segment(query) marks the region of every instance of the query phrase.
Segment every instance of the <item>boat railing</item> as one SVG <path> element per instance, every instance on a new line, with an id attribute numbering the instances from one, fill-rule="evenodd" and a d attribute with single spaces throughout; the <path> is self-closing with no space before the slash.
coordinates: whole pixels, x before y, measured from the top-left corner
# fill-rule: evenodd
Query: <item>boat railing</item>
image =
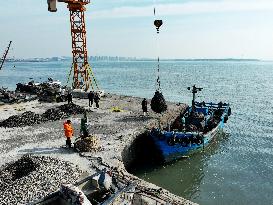
<path id="1" fill-rule="evenodd" d="M 224 113 L 228 113 L 228 111 L 230 108 L 228 104 L 225 108 Z"/>
<path id="2" fill-rule="evenodd" d="M 214 108 L 226 109 L 226 108 L 228 109 L 229 108 L 229 104 L 225 103 L 224 103 L 220 106 L 219 107 L 219 103 L 214 103 L 210 102 L 210 103 L 199 102 L 195 102 L 195 105 L 199 107 L 203 107 Z"/>

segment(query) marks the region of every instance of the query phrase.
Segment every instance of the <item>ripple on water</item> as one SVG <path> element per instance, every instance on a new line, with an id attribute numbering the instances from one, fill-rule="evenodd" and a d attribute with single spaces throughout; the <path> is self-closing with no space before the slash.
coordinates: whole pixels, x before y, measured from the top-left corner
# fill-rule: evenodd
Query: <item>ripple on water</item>
<path id="1" fill-rule="evenodd" d="M 170 101 L 191 103 L 191 97 L 186 88 L 194 84 L 205 88 L 198 95 L 198 99 L 202 101 L 229 102 L 232 108 L 232 115 L 227 124 L 228 136 L 219 140 L 203 153 L 196 154 L 188 159 L 182 160 L 174 164 L 163 167 L 159 167 L 155 170 L 151 168 L 143 168 L 135 172 L 138 176 L 163 187 L 179 195 L 204 205 L 239 205 L 273 204 L 273 157 L 272 153 L 273 141 L 273 116 L 273 75 L 272 62 L 251 62 L 243 61 L 237 62 L 197 61 L 189 61 L 179 62 L 161 62 L 161 86 L 165 98 Z M 92 62 L 95 74 L 101 87 L 108 92 L 150 98 L 154 95 L 156 77 L 155 72 L 156 62 Z M 38 81 L 46 79 L 53 76 L 65 83 L 67 78 L 63 74 L 68 72 L 71 65 L 70 61 L 50 63 L 16 63 L 16 72 L 10 69 L 1 70 L 0 85 L 14 89 L 17 82 L 28 81 L 30 76 Z M 6 66 L 12 66 L 7 62 Z"/>

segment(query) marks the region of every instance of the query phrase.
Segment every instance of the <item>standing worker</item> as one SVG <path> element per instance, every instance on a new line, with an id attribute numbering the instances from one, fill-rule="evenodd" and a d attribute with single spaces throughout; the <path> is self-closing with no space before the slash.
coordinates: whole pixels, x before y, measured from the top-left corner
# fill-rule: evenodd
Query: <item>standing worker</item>
<path id="1" fill-rule="evenodd" d="M 66 98 L 65 93 L 65 88 L 64 90 L 61 86 L 59 89 L 59 97 L 61 102 L 65 102 L 66 100 L 66 99 L 65 96 Z"/>
<path id="2" fill-rule="evenodd" d="M 94 98 L 94 91 L 90 91 L 88 94 L 89 103 L 89 107 L 92 107 Z"/>
<path id="3" fill-rule="evenodd" d="M 73 99 L 72 94 L 71 92 L 70 92 L 68 92 L 67 98 L 68 104 L 72 103 L 72 97 Z"/>
<path id="4" fill-rule="evenodd" d="M 145 117 L 147 113 L 147 101 L 145 97 L 142 102 L 142 106 L 143 114 Z"/>
<path id="5" fill-rule="evenodd" d="M 99 103 L 100 97 L 98 92 L 96 92 L 94 96 L 94 101 L 96 105 L 96 108 L 99 108 Z"/>
<path id="6" fill-rule="evenodd" d="M 74 131 L 70 120 L 68 120 L 62 125 L 64 125 L 64 129 L 65 135 L 67 139 L 66 142 L 66 146 L 70 148 L 71 148 L 71 138 L 73 137 L 74 133 Z"/>

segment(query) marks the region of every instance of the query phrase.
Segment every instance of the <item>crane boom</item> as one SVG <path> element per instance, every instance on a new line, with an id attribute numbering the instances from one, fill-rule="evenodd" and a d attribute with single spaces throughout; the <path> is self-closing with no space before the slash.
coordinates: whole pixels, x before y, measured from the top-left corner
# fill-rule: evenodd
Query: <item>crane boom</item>
<path id="1" fill-rule="evenodd" d="M 95 86 L 98 90 L 99 89 L 94 75 L 90 66 L 88 62 L 88 57 L 86 41 L 86 35 L 85 16 L 84 12 L 86 11 L 85 5 L 89 4 L 91 0 L 58 0 L 58 2 L 62 2 L 67 3 L 67 7 L 70 12 L 71 33 L 72 41 L 72 49 L 73 61 L 72 65 L 73 73 L 73 82 L 72 87 L 77 89 L 82 88 L 80 89 L 88 90 L 91 86 L 94 91 Z M 52 12 L 57 12 L 56 4 L 56 0 L 48 0 L 48 10 Z"/>
<path id="2" fill-rule="evenodd" d="M 1 65 L 0 66 L 0 70 L 1 70 L 3 66 L 5 61 L 10 48 L 12 41 L 10 41 L 8 46 L 3 55 Z"/>

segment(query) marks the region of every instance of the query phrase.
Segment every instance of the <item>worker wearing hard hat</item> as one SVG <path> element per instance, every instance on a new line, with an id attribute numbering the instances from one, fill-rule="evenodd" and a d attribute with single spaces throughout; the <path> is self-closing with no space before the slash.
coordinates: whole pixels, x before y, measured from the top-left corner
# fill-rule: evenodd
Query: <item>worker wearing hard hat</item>
<path id="1" fill-rule="evenodd" d="M 73 137 L 74 133 L 74 131 L 70 120 L 68 120 L 62 125 L 64 125 L 64 129 L 65 135 L 67 139 L 66 142 L 66 146 L 70 148 L 71 148 L 71 138 Z"/>

